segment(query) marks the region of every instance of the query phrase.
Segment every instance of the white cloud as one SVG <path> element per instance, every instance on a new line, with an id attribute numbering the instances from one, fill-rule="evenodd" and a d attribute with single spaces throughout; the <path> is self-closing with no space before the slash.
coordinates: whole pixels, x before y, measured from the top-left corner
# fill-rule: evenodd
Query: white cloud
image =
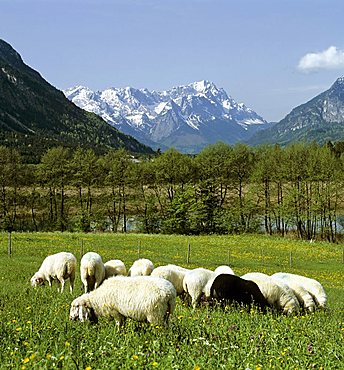
<path id="1" fill-rule="evenodd" d="M 337 69 L 344 68 L 344 51 L 339 49 L 334 46 L 330 46 L 329 48 L 321 52 L 315 53 L 309 53 L 301 58 L 298 64 L 298 69 L 303 72 L 311 72 L 318 71 L 323 69 L 327 70 L 332 69 Z"/>

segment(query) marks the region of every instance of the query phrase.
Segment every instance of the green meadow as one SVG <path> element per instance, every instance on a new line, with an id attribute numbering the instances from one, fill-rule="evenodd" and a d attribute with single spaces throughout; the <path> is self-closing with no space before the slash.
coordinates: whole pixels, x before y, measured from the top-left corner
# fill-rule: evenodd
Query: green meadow
<path id="1" fill-rule="evenodd" d="M 162 235 L 125 234 L 39 233 L 12 233 L 10 249 L 8 235 L 0 232 L 0 369 L 166 369 L 241 369 L 245 370 L 274 369 L 344 369 L 344 266 L 343 245 L 316 242 L 312 243 L 258 235 L 224 236 L 201 236 L 195 237 Z M 76 285 L 73 294 L 69 294 L 69 281 L 63 294 L 57 293 L 57 284 L 51 290 L 47 285 L 34 290 L 30 285 L 30 278 L 38 270 L 45 256 L 61 251 L 73 252 L 79 261 L 83 253 L 94 251 L 100 254 L 104 261 L 111 259 L 122 259 L 128 268 L 137 257 L 150 258 L 156 266 L 171 263 L 190 268 L 201 267 L 215 269 L 218 265 L 229 264 L 238 276 L 251 271 L 260 271 L 269 274 L 279 271 L 286 271 L 303 275 L 320 280 L 328 295 L 328 308 L 311 314 L 302 314 L 288 317 L 271 312 L 264 314 L 257 311 L 230 307 L 226 309 L 204 305 L 194 310 L 177 298 L 177 304 L 168 329 L 130 320 L 120 329 L 112 322 L 102 318 L 97 325 L 68 321 L 70 302 L 82 293 L 80 277 L 77 270 Z"/>

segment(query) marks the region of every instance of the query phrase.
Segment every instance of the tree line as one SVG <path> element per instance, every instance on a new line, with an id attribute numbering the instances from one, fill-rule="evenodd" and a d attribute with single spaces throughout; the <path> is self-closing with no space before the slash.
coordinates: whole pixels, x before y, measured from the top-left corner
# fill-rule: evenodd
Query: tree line
<path id="1" fill-rule="evenodd" d="M 104 155 L 97 155 L 90 149 L 55 147 L 47 150 L 38 164 L 24 164 L 17 150 L 0 146 L 0 229 L 5 230 L 28 230 L 37 231 L 66 230 L 127 232 L 133 229 L 144 233 L 219 234 L 262 232 L 284 236 L 288 234 L 309 240 L 316 238 L 336 242 L 344 226 L 343 197 L 344 154 L 343 143 L 323 145 L 296 143 L 284 148 L 278 145 L 260 146 L 255 148 L 240 144 L 232 146 L 220 142 L 208 146 L 195 156 L 183 155 L 174 148 L 150 157 L 135 158 L 123 149 L 110 151 Z"/>

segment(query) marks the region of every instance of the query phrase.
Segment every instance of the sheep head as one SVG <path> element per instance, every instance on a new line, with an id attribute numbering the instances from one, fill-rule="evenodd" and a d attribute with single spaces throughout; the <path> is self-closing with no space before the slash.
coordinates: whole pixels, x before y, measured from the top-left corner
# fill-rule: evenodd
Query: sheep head
<path id="1" fill-rule="evenodd" d="M 34 287 L 41 286 L 39 285 L 44 285 L 44 279 L 40 274 L 36 273 L 36 275 L 35 273 L 31 279 L 31 285 Z"/>
<path id="2" fill-rule="evenodd" d="M 70 314 L 69 316 L 70 320 L 78 320 L 82 322 L 89 320 L 93 323 L 97 323 L 98 319 L 93 308 L 89 303 L 88 300 L 82 296 L 77 298 L 72 302 L 70 310 Z"/>

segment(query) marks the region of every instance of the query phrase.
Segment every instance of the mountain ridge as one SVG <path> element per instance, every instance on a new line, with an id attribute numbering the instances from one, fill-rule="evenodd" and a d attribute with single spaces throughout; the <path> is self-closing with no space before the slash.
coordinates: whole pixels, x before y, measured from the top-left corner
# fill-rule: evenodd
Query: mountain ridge
<path id="1" fill-rule="evenodd" d="M 191 153 L 198 152 L 205 146 L 220 140 L 231 144 L 249 137 L 254 132 L 270 125 L 260 116 L 242 103 L 238 103 L 226 93 L 224 89 L 216 87 L 214 83 L 207 80 L 202 80 L 186 85 L 180 85 L 164 91 L 149 90 L 145 88 L 139 89 L 131 87 L 117 88 L 113 87 L 99 91 L 95 91 L 83 86 L 79 86 L 64 90 L 65 95 L 78 106 L 86 110 L 98 114 L 105 120 L 125 133 L 129 133 L 147 145 L 157 148 L 164 148 L 173 146 L 178 150 Z"/>
<path id="2" fill-rule="evenodd" d="M 296 141 L 304 141 L 308 142 L 315 141 L 321 144 L 331 141 L 335 141 L 344 140 L 344 77 L 339 77 L 330 87 L 329 89 L 319 94 L 308 101 L 294 108 L 280 121 L 276 123 L 270 128 L 257 133 L 246 142 L 251 145 L 268 144 L 276 144 L 287 145 Z"/>

